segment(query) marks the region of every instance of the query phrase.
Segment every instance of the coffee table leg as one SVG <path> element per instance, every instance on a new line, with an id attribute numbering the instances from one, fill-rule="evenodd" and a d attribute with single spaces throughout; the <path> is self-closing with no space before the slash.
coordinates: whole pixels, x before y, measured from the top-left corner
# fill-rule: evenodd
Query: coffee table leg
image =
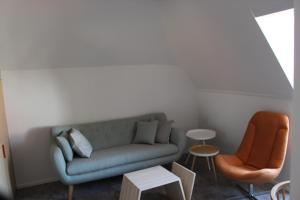
<path id="1" fill-rule="evenodd" d="M 178 181 L 174 182 L 165 186 L 166 188 L 167 194 L 170 199 L 175 200 L 186 200 L 183 188 L 181 181 Z"/>
<path id="2" fill-rule="evenodd" d="M 191 166 L 192 171 L 194 171 L 195 161 L 196 160 L 196 156 L 193 156 L 192 167 Z"/>
<path id="3" fill-rule="evenodd" d="M 120 196 L 119 200 L 140 200 L 141 195 L 141 191 L 130 181 L 128 180 L 126 176 L 124 176 L 123 179 L 122 183 Z"/>
<path id="4" fill-rule="evenodd" d="M 211 159 L 213 171 L 215 179 L 216 182 L 217 180 L 217 176 L 214 162 L 214 157 L 210 157 Z"/>

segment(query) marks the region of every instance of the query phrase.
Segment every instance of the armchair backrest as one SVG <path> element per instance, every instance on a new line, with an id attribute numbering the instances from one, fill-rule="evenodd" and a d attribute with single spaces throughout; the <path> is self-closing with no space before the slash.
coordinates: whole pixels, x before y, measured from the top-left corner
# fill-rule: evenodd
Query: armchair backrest
<path id="1" fill-rule="evenodd" d="M 249 122 L 245 135 L 236 154 L 245 164 L 259 169 L 266 168 L 281 168 L 283 164 L 285 158 L 288 140 L 289 126 L 289 120 L 287 115 L 279 113 L 262 111 L 255 113 Z"/>

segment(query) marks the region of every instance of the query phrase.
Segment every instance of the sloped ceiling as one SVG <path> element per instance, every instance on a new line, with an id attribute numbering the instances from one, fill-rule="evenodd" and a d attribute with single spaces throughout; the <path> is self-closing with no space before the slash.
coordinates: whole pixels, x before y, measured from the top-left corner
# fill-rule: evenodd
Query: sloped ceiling
<path id="1" fill-rule="evenodd" d="M 96 0 L 83 1 L 79 0 L 41 0 L 15 1 L 0 0 L 0 64 L 2 68 L 9 69 L 72 67 L 120 65 L 159 64 L 172 64 L 177 65 L 185 69 L 199 89 L 239 91 L 249 93 L 257 93 L 275 96 L 292 96 L 292 89 L 272 51 L 255 21 L 252 14 L 261 15 L 291 7 L 291 0 L 183 0 L 112 0 L 108 1 Z"/>
<path id="2" fill-rule="evenodd" d="M 166 3 L 164 9 L 165 17 L 164 21 L 170 45 L 172 48 L 177 65 L 184 67 L 189 73 L 199 89 L 216 90 L 231 90 L 250 93 L 271 95 L 272 96 L 290 96 L 293 91 L 285 75 L 274 54 L 257 24 L 247 4 L 242 0 L 186 0 L 184 1 L 177 0 Z"/>
<path id="3" fill-rule="evenodd" d="M 292 8 L 293 6 L 293 0 L 248 0 L 246 2 L 254 14 L 255 16 L 259 16 L 268 14 Z"/>

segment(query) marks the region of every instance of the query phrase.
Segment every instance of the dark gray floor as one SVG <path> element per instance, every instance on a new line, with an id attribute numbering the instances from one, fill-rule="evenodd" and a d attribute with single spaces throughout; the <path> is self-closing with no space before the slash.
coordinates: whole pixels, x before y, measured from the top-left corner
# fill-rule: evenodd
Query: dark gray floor
<path id="1" fill-rule="evenodd" d="M 242 194 L 235 186 L 236 183 L 226 179 L 220 175 L 217 183 L 215 182 L 211 173 L 207 169 L 205 161 L 201 160 L 197 163 L 197 173 L 192 200 L 197 200 L 234 200 L 238 199 L 241 200 L 245 198 L 241 198 Z M 75 186 L 74 195 L 74 200 L 118 200 L 121 186 L 122 176 L 107 179 L 78 185 Z M 67 197 L 67 187 L 57 181 L 53 183 L 51 183 L 24 189 L 18 190 L 16 196 L 16 200 L 65 200 Z M 165 200 L 169 199 L 165 195 L 164 187 L 160 187 L 152 190 L 146 191 L 142 196 L 142 200 Z M 263 192 L 269 191 L 272 185 L 266 185 L 262 187 L 256 188 L 256 193 L 260 194 Z M 257 199 L 264 200 L 269 200 L 270 198 L 268 193 L 263 195 L 259 195 Z"/>

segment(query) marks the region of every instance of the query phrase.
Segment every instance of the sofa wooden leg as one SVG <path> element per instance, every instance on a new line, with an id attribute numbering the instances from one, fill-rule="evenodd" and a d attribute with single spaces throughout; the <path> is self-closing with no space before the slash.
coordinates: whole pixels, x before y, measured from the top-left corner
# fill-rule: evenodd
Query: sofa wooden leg
<path id="1" fill-rule="evenodd" d="M 68 200 L 72 200 L 73 196 L 74 186 L 73 185 L 69 185 L 68 188 Z"/>

